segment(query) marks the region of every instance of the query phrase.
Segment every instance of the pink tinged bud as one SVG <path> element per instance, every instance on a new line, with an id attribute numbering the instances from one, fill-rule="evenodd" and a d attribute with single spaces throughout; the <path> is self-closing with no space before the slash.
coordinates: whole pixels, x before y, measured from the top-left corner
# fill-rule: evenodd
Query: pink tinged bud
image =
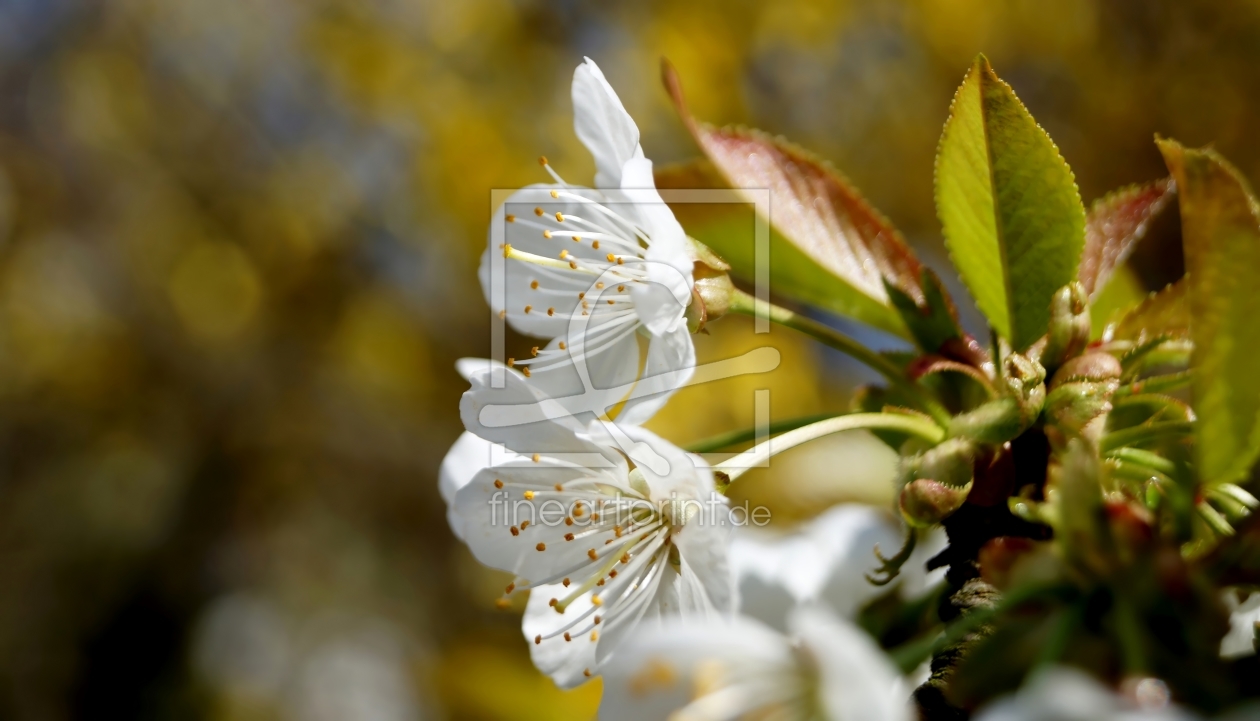
<path id="1" fill-rule="evenodd" d="M 899 508 L 907 523 L 913 527 L 924 528 L 938 524 L 964 504 L 971 487 L 970 483 L 960 488 L 952 487 L 931 479 L 920 478 L 910 482 L 902 489 L 899 499 Z"/>
<path id="2" fill-rule="evenodd" d="M 1091 352 L 1071 359 L 1064 363 L 1056 372 L 1051 380 L 1050 387 L 1052 391 L 1065 383 L 1072 381 L 1106 381 L 1121 378 L 1122 368 L 1120 361 L 1110 354 L 1103 352 Z"/>

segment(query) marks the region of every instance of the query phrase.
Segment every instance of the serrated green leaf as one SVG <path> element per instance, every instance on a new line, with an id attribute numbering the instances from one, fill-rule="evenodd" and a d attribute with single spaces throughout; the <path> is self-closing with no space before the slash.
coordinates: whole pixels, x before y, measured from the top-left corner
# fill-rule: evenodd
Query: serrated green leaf
<path id="1" fill-rule="evenodd" d="M 1177 282 L 1149 295 L 1139 304 L 1127 311 L 1111 331 L 1110 337 L 1117 339 L 1143 341 L 1149 338 L 1162 335 L 1185 338 L 1189 336 L 1190 322 L 1190 313 L 1187 298 L 1188 281 L 1183 278 Z"/>
<path id="2" fill-rule="evenodd" d="M 919 284 L 921 265 L 897 230 L 857 192 L 847 180 L 827 163 L 787 141 L 755 130 L 715 127 L 697 120 L 688 112 L 679 81 L 669 64 L 663 67 L 664 81 L 684 122 L 722 180 L 723 186 L 706 185 L 689 187 L 729 187 L 754 198 L 752 191 L 768 188 L 770 196 L 770 278 L 774 292 L 794 297 L 908 338 L 909 333 L 887 297 L 885 281 L 921 303 L 925 300 Z M 684 225 L 688 232 L 724 256 L 740 276 L 751 277 L 753 270 L 752 226 L 733 236 L 714 232 L 712 227 Z M 663 179 L 668 188 L 676 182 L 701 179 L 675 170 L 676 177 Z"/>
<path id="3" fill-rule="evenodd" d="M 939 146 L 936 164 L 936 205 L 952 260 L 990 324 L 1017 349 L 1024 350 L 1046 332 L 1053 293 L 1074 279 L 1084 240 L 1085 212 L 1071 171 L 1046 132 L 1039 127 L 1008 85 L 999 79 L 983 56 L 979 56 L 955 95 Z"/>
<path id="4" fill-rule="evenodd" d="M 1195 436 L 1196 463 L 1200 477 L 1209 482 L 1231 482 L 1248 473 L 1260 450 L 1260 375 L 1257 371 L 1257 359 L 1260 355 L 1260 216 L 1255 200 L 1240 173 L 1213 150 L 1187 149 L 1172 140 L 1156 141 L 1178 186 L 1191 322 L 1194 409 L 1198 417 Z"/>

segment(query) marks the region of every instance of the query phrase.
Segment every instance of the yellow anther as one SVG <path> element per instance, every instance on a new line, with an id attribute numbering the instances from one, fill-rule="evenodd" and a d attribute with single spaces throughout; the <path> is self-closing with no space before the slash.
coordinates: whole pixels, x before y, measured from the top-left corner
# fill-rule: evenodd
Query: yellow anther
<path id="1" fill-rule="evenodd" d="M 520 528 L 523 530 L 527 528 L 529 526 L 530 522 L 529 520 L 523 520 L 520 525 Z"/>
<path id="2" fill-rule="evenodd" d="M 593 643 L 594 642 L 598 641 L 599 635 L 597 631 L 592 631 L 590 635 L 590 639 Z"/>
<path id="3" fill-rule="evenodd" d="M 611 569 L 609 573 L 609 577 L 615 579 L 618 574 L 618 573 L 615 569 Z"/>
<path id="4" fill-rule="evenodd" d="M 592 242 L 592 248 L 595 249 L 599 249 L 600 245 L 599 241 L 597 240 L 596 240 Z"/>
<path id="5" fill-rule="evenodd" d="M 564 537 L 565 541 L 573 541 L 575 537 L 573 533 L 566 533 Z"/>
<path id="6" fill-rule="evenodd" d="M 598 625 L 602 622 L 602 617 L 597 615 L 595 615 L 593 621 L 594 625 Z"/>
<path id="7" fill-rule="evenodd" d="M 529 314 L 532 310 L 532 305 L 526 305 L 524 308 L 524 312 L 525 314 Z"/>
<path id="8" fill-rule="evenodd" d="M 580 235 L 575 235 L 573 236 L 572 237 L 573 241 L 577 243 L 580 243 L 582 239 Z"/>
<path id="9" fill-rule="evenodd" d="M 534 639 L 535 644 L 537 645 L 541 644 L 542 640 L 542 636 L 540 635 L 536 635 Z"/>
<path id="10" fill-rule="evenodd" d="M 541 543 L 541 542 L 536 545 L 536 550 L 540 552 L 544 552 L 546 549 L 545 543 Z"/>
<path id="11" fill-rule="evenodd" d="M 620 257 L 616 259 L 616 263 L 619 265 L 623 265 L 624 264 L 624 260 Z"/>
<path id="12" fill-rule="evenodd" d="M 605 583 L 605 579 L 601 578 L 597 581 L 596 585 L 601 587 L 606 584 Z"/>
<path id="13" fill-rule="evenodd" d="M 551 598 L 549 601 L 549 606 L 555 607 L 558 603 L 558 599 L 556 598 Z"/>
<path id="14" fill-rule="evenodd" d="M 607 304 L 612 305 L 614 304 L 614 300 L 610 299 L 606 300 Z"/>
<path id="15" fill-rule="evenodd" d="M 578 267 L 577 263 L 574 261 L 570 261 L 569 264 L 570 269 L 576 270 Z"/>
<path id="16" fill-rule="evenodd" d="M 531 377 L 532 373 L 530 369 L 527 367 L 523 367 L 522 370 L 523 375 L 527 378 Z"/>
<path id="17" fill-rule="evenodd" d="M 580 300 L 584 299 L 585 295 L 585 293 L 583 292 L 579 292 L 578 297 L 579 301 Z"/>
<path id="18" fill-rule="evenodd" d="M 567 588 L 570 584 L 571 583 L 570 579 L 566 577 L 566 578 L 563 579 L 562 584 Z"/>
<path id="19" fill-rule="evenodd" d="M 532 500 L 535 496 L 534 491 L 530 490 L 526 490 L 523 494 L 524 500 Z"/>
<path id="20" fill-rule="evenodd" d="M 570 642 L 571 640 L 571 636 L 569 632 L 564 632 L 563 637 L 566 642 Z"/>
<path id="21" fill-rule="evenodd" d="M 600 514 L 598 513 L 593 513 L 592 516 L 592 521 L 597 522 L 600 520 Z"/>
<path id="22" fill-rule="evenodd" d="M 518 536 L 520 532 L 519 528 L 513 525 L 510 529 L 511 534 L 514 536 Z"/>
<path id="23" fill-rule="evenodd" d="M 503 248 L 503 254 L 505 258 L 509 257 L 512 250 L 512 245 L 504 243 Z"/>
<path id="24" fill-rule="evenodd" d="M 592 675 L 591 671 L 588 668 L 583 671 L 585 677 L 591 677 Z"/>
<path id="25" fill-rule="evenodd" d="M 542 166 L 546 166 L 548 165 L 548 161 L 546 157 L 547 156 L 540 156 L 539 159 L 539 164 Z"/>
<path id="26" fill-rule="evenodd" d="M 509 368 L 511 368 L 515 366 L 515 359 L 510 357 L 507 360 L 507 364 Z"/>
<path id="27" fill-rule="evenodd" d="M 558 191 L 554 189 L 550 191 L 550 194 L 552 198 L 556 198 L 560 197 Z"/>
<path id="28" fill-rule="evenodd" d="M 515 583 L 509 583 L 505 589 L 505 594 L 512 594 L 515 589 Z"/>
<path id="29" fill-rule="evenodd" d="M 547 315 L 550 316 L 554 316 L 555 312 L 555 311 L 554 307 L 549 307 L 547 311 Z"/>
<path id="30" fill-rule="evenodd" d="M 499 479 L 495 479 L 494 482 L 494 486 L 498 489 L 502 489 L 504 485 L 502 481 Z"/>
<path id="31" fill-rule="evenodd" d="M 629 556 L 628 552 L 623 554 L 620 560 L 621 564 L 628 564 L 630 560 L 630 556 Z"/>
<path id="32" fill-rule="evenodd" d="M 534 210 L 535 215 L 539 217 L 541 217 L 546 212 L 540 207 L 536 207 Z"/>
<path id="33" fill-rule="evenodd" d="M 561 483 L 558 483 L 554 484 L 554 489 L 559 492 L 564 490 L 563 489 L 563 485 Z"/>
<path id="34" fill-rule="evenodd" d="M 537 290 L 539 286 L 539 282 L 537 280 L 533 280 L 530 284 L 531 289 Z"/>
<path id="35" fill-rule="evenodd" d="M 548 229 L 543 229 L 542 234 L 545 239 L 549 239 L 552 238 L 552 232 Z"/>
<path id="36" fill-rule="evenodd" d="M 619 293 L 620 292 L 624 292 L 625 290 L 625 286 L 623 285 L 619 285 L 617 289 Z"/>
<path id="37" fill-rule="evenodd" d="M 560 341 L 558 345 L 559 350 L 565 350 L 567 349 L 567 345 L 564 341 Z"/>
<path id="38" fill-rule="evenodd" d="M 566 250 L 562 250 L 559 254 L 559 258 L 562 260 L 567 259 L 569 255 L 569 253 L 566 248 Z"/>
<path id="39" fill-rule="evenodd" d="M 574 520 L 570 517 L 566 517 L 564 522 L 566 526 L 571 526 L 574 524 Z"/>
<path id="40" fill-rule="evenodd" d="M 538 453 L 534 453 L 531 458 L 532 462 L 536 463 L 540 462 L 540 456 Z"/>
<path id="41" fill-rule="evenodd" d="M 539 353 L 539 347 L 535 346 L 531 348 L 531 354 L 533 357 L 537 357 Z"/>
<path id="42" fill-rule="evenodd" d="M 506 318 L 507 313 L 506 309 L 502 309 L 504 310 L 500 310 L 498 315 L 501 320 Z"/>
<path id="43" fill-rule="evenodd" d="M 605 287 L 603 282 L 597 282 L 595 287 L 602 290 Z"/>
<path id="44" fill-rule="evenodd" d="M 599 560 L 595 549 L 589 549 L 587 556 L 592 560 Z"/>
<path id="45" fill-rule="evenodd" d="M 601 598 L 597 596 L 592 596 L 591 601 L 593 605 L 598 606 L 602 606 L 603 602 Z"/>
<path id="46" fill-rule="evenodd" d="M 615 525 L 613 529 L 616 537 L 619 538 L 622 536 L 623 531 L 620 525 Z"/>
<path id="47" fill-rule="evenodd" d="M 574 508 L 573 515 L 579 517 L 584 514 L 584 507 L 581 502 L 575 504 Z"/>
<path id="48" fill-rule="evenodd" d="M 504 598 L 500 598 L 495 601 L 496 608 L 502 610 L 510 608 L 511 603 L 508 599 Z"/>
<path id="49" fill-rule="evenodd" d="M 515 222 L 516 217 L 512 214 L 507 214 L 505 217 L 506 222 L 511 223 Z"/>
<path id="50" fill-rule="evenodd" d="M 555 216 L 556 221 L 558 222 L 562 222 L 564 221 L 564 217 L 562 213 L 560 211 L 556 211 Z"/>
<path id="51" fill-rule="evenodd" d="M 610 253 L 606 255 L 606 259 L 608 262 L 612 262 L 616 260 L 616 256 L 614 254 Z"/>

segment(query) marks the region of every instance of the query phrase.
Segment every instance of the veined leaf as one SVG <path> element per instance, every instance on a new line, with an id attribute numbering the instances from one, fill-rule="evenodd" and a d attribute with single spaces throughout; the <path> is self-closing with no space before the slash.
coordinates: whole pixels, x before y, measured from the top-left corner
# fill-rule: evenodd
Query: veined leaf
<path id="1" fill-rule="evenodd" d="M 1096 297 L 1111 277 L 1116 268 L 1126 260 L 1138 242 L 1145 234 L 1151 220 L 1165 207 L 1176 186 L 1170 177 L 1142 185 L 1133 185 L 1113 192 L 1094 202 L 1086 219 L 1085 243 L 1077 276 L 1092 299 Z"/>
<path id="2" fill-rule="evenodd" d="M 1195 444 L 1199 476 L 1209 482 L 1232 482 L 1249 471 L 1260 450 L 1260 377 L 1256 367 L 1260 351 L 1260 221 L 1255 200 L 1240 173 L 1214 151 L 1188 149 L 1171 140 L 1156 141 L 1178 186 L 1191 322 L 1194 409 L 1198 415 Z"/>
<path id="3" fill-rule="evenodd" d="M 899 288 L 890 283 L 886 283 L 886 289 L 893 305 L 900 313 L 903 321 L 919 347 L 930 353 L 940 353 L 945 345 L 951 341 L 962 342 L 964 334 L 958 322 L 957 311 L 939 279 L 929 268 L 923 267 L 920 285 L 923 291 L 924 301 L 917 302 Z"/>
<path id="4" fill-rule="evenodd" d="M 1187 296 L 1188 281 L 1183 278 L 1177 282 L 1149 295 L 1146 299 L 1126 313 L 1116 325 L 1111 334 L 1112 338 L 1140 341 L 1163 335 L 1178 337 L 1188 337 L 1190 330 L 1190 311 Z"/>
<path id="5" fill-rule="evenodd" d="M 936 163 L 936 205 L 952 260 L 990 324 L 1018 350 L 1023 350 L 1046 333 L 1053 293 L 1074 279 L 1084 240 L 1085 213 L 1071 171 L 1046 132 L 1039 127 L 1008 85 L 998 78 L 985 58 L 979 56 L 955 95 L 939 146 Z"/>
<path id="6" fill-rule="evenodd" d="M 669 64 L 663 64 L 663 79 L 682 119 L 726 185 L 738 191 L 768 189 L 770 197 L 771 253 L 770 275 L 774 290 L 909 338 L 898 312 L 892 307 L 884 286 L 886 281 L 921 304 L 925 297 L 919 285 L 921 265 L 897 230 L 830 165 L 791 143 L 755 130 L 717 127 L 696 120 L 688 111 L 678 77 Z M 753 251 L 750 241 L 697 234 L 688 226 L 687 230 L 725 257 L 741 275 L 751 276 Z"/>

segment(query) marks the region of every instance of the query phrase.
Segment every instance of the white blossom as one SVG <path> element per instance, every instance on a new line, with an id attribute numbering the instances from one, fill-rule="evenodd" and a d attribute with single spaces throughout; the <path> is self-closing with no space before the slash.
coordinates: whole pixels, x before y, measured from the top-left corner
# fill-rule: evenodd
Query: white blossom
<path id="1" fill-rule="evenodd" d="M 472 387 L 461 401 L 461 414 L 473 440 L 464 437 L 451 452 L 471 455 L 471 459 L 447 459 L 443 469 L 468 468 L 482 462 L 489 447 L 491 460 L 469 478 L 451 471 L 447 488 L 454 489 L 450 510 L 453 526 L 481 563 L 516 574 L 505 595 L 531 590 L 523 625 L 536 665 L 562 687 L 571 687 L 594 675 L 620 643 L 646 625 L 676 614 L 698 619 L 728 614 L 734 606 L 734 589 L 726 559 L 729 514 L 723 497 L 714 492 L 712 471 L 701 461 L 641 428 L 594 421 L 586 424 L 564 413 L 510 426 L 485 422 L 504 407 L 551 408 L 554 404 L 520 373 L 503 368 L 506 386 L 492 389 L 488 368 L 471 375 Z"/>
<path id="2" fill-rule="evenodd" d="M 715 721 L 738 718 L 829 719 L 836 721 L 902 721 L 911 718 L 905 686 L 893 664 L 866 633 L 853 625 L 817 608 L 798 608 L 789 619 L 791 635 L 783 635 L 745 616 L 702 623 L 674 621 L 631 641 L 607 666 L 599 718 L 605 721 L 667 719 L 674 721 Z"/>
<path id="3" fill-rule="evenodd" d="M 1156 679 L 1145 679 L 1136 684 L 1133 697 L 1123 696 L 1105 687 L 1084 672 L 1066 667 L 1052 667 L 1036 674 L 1015 694 L 989 704 L 975 716 L 976 721 L 1193 721 L 1197 717 L 1168 704 L 1168 687 Z"/>
<path id="4" fill-rule="evenodd" d="M 741 612 L 780 630 L 784 629 L 788 611 L 799 605 L 823 604 L 842 617 L 851 618 L 864 604 L 889 591 L 889 587 L 872 585 L 866 578 L 878 565 L 874 552 L 877 545 L 886 555 L 894 552 L 902 542 L 902 531 L 890 515 L 860 503 L 835 506 L 786 533 L 772 528 L 739 527 L 733 534 L 730 556 L 732 569 L 740 589 Z M 903 597 L 911 597 L 922 592 L 943 575 L 943 569 L 929 573 L 923 568 L 926 561 L 944 547 L 944 533 L 936 531 L 920 542 L 896 582 Z"/>
<path id="5" fill-rule="evenodd" d="M 577 135 L 596 159 L 596 190 L 566 183 L 545 159 L 541 161 L 555 182 L 530 186 L 515 193 L 496 212 L 479 273 L 490 307 L 519 332 L 548 340 L 528 357 L 508 360 L 552 398 L 595 394 L 601 412 L 625 399 L 626 389 L 638 380 L 634 396 L 618 415 L 621 422 L 638 425 L 647 420 L 689 376 L 696 360 L 685 317 L 693 286 L 691 247 L 683 230 L 655 188 L 651 162 L 643 156 L 637 127 L 595 63 L 588 59 L 575 72 L 572 90 Z M 639 336 L 646 338 L 646 358 L 641 371 Z M 597 394 L 611 390 L 617 391 L 605 399 Z"/>

